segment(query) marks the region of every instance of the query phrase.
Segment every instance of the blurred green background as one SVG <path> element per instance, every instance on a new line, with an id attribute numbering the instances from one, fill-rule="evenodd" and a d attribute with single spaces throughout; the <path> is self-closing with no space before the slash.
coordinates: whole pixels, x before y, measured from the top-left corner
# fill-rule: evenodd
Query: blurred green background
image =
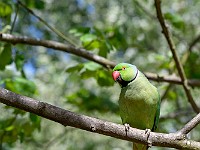
<path id="1" fill-rule="evenodd" d="M 115 62 L 126 62 L 134 64 L 143 72 L 150 72 L 165 76 L 178 73 L 171 53 L 164 37 L 163 37 L 159 23 L 156 17 L 156 12 L 153 1 L 141 0 L 128 0 L 124 1 L 120 0 L 58 0 L 22 0 L 21 2 L 27 7 L 31 9 L 47 23 L 55 28 L 65 35 L 76 47 L 82 47 L 91 52 L 106 58 Z M 77 56 L 47 48 L 26 45 L 24 44 L 14 45 L 4 42 L 0 42 L 0 86 L 20 94 L 38 99 L 77 113 L 83 114 L 117 123 L 121 124 L 121 120 L 118 112 L 118 98 L 120 90 L 119 85 L 115 84 L 111 77 L 111 72 L 100 65 Z M 32 150 L 52 150 L 56 149 L 65 150 L 127 150 L 132 148 L 132 143 L 114 138 L 92 133 L 69 127 L 65 127 L 59 124 L 20 110 L 0 104 L 0 149 L 7 150 L 12 149 L 17 150 L 21 149 Z M 175 44 L 187 77 L 191 79 L 200 79 L 200 44 L 197 43 L 193 44 L 195 40 L 200 34 L 200 11 L 200 0 L 175 0 L 173 1 L 162 1 L 163 14 L 165 18 Z M 15 0 L 0 0 L 0 32 L 18 35 L 57 41 L 68 44 L 63 38 L 57 35 Z M 168 83 L 151 81 L 159 90 L 162 99 L 161 110 L 161 117 L 157 132 L 163 132 L 165 133 L 174 132 L 178 130 L 195 115 L 195 114 L 188 102 L 182 86 Z M 200 126 L 198 126 L 188 135 L 192 140 L 200 141 Z M 199 94 L 200 91 L 198 87 L 192 87 L 192 94 L 197 103 L 200 107 Z M 164 148 L 152 147 L 152 150 L 169 149 L 171 148 Z"/>

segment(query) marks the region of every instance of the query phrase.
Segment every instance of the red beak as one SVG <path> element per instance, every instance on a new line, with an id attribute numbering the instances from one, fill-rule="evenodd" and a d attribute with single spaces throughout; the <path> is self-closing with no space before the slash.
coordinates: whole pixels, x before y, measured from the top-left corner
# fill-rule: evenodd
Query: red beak
<path id="1" fill-rule="evenodd" d="M 116 80 L 117 82 L 118 77 L 119 79 L 120 73 L 118 71 L 114 71 L 112 74 L 112 76 L 115 82 Z"/>

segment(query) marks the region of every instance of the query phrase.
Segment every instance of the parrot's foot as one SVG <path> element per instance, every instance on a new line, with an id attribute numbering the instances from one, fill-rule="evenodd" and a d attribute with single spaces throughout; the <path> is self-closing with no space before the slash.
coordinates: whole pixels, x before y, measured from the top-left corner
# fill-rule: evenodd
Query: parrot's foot
<path id="1" fill-rule="evenodd" d="M 130 127 L 130 125 L 126 123 L 124 124 L 125 128 L 126 136 L 128 131 L 129 131 Z"/>
<path id="2" fill-rule="evenodd" d="M 129 131 L 130 127 L 130 125 L 126 123 L 123 125 L 125 126 L 125 130 L 126 132 Z"/>
<path id="3" fill-rule="evenodd" d="M 148 148 L 151 147 L 152 147 L 152 142 L 149 138 L 151 130 L 149 129 L 145 129 L 145 133 L 147 136 L 147 144 Z"/>

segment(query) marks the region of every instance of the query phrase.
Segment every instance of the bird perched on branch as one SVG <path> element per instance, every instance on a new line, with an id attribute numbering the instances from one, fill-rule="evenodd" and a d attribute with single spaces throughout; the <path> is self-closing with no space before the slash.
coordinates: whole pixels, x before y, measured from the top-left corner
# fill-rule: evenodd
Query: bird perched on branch
<path id="1" fill-rule="evenodd" d="M 128 130 L 128 126 L 149 131 L 153 131 L 157 128 L 160 112 L 160 97 L 156 87 L 153 86 L 144 75 L 143 73 L 138 70 L 136 66 L 126 63 L 119 63 L 114 67 L 112 75 L 113 79 L 120 84 L 121 88 L 121 91 L 119 99 L 119 104 L 120 114 L 122 121 L 122 122 L 125 126 L 126 131 Z M 144 150 L 148 149 L 149 145 L 146 145 L 138 143 L 133 143 L 133 149 L 136 150 Z M 150 132 L 147 133 L 150 134 Z"/>

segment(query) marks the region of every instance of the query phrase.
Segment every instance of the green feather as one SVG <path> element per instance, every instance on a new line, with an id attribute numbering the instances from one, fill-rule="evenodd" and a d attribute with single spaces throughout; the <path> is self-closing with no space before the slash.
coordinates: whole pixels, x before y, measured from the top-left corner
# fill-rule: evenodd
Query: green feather
<path id="1" fill-rule="evenodd" d="M 123 124 L 127 123 L 128 124 L 132 127 L 140 129 L 151 129 L 153 132 L 157 127 L 159 118 L 160 110 L 160 97 L 156 87 L 154 87 L 142 73 L 138 70 L 138 74 L 137 72 L 137 68 L 133 65 L 124 63 L 119 63 L 113 70 L 118 72 L 119 70 L 121 78 L 125 81 L 124 82 L 130 81 L 127 86 L 123 87 L 122 87 L 119 99 L 120 116 L 121 116 Z M 139 150 L 146 149 L 148 147 L 141 144 L 134 143 L 134 148 Z"/>

